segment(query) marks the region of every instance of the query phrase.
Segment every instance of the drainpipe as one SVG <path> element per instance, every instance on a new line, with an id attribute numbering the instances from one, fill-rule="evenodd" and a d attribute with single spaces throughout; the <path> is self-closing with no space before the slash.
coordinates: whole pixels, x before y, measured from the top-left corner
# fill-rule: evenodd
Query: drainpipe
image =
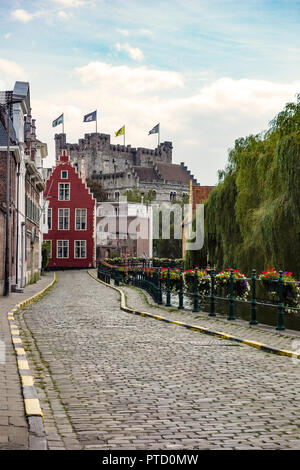
<path id="1" fill-rule="evenodd" d="M 17 222 L 16 220 L 17 225 L 16 232 L 16 285 L 18 285 L 18 271 L 19 265 L 18 267 L 19 259 L 19 190 L 20 170 L 20 163 L 18 163 L 17 176 Z"/>
<path id="2" fill-rule="evenodd" d="M 10 106 L 8 103 L 7 108 L 7 141 L 6 172 L 6 234 L 5 257 L 4 292 L 4 296 L 9 296 L 10 292 L 10 225 L 9 227 L 10 221 Z"/>
<path id="3" fill-rule="evenodd" d="M 21 283 L 21 288 L 25 287 L 24 286 L 23 271 L 24 273 L 24 238 L 25 226 L 25 222 L 22 222 L 21 227 L 21 280 L 20 285 Z"/>

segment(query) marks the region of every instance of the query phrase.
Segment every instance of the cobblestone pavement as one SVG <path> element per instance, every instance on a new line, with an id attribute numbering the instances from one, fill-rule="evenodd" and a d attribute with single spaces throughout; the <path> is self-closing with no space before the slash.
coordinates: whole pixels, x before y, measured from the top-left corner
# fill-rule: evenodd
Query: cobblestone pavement
<path id="1" fill-rule="evenodd" d="M 7 313 L 19 303 L 37 293 L 50 284 L 53 274 L 46 274 L 38 283 L 30 285 L 25 288 L 23 293 L 12 293 L 7 297 L 0 297 L 0 397 L 0 450 L 28 449 L 28 427 L 24 411 L 24 403 L 21 391 L 21 387 L 16 358 L 12 344 L 10 329 L 7 317 Z"/>
<path id="2" fill-rule="evenodd" d="M 204 327 L 216 331 L 221 331 L 238 337 L 244 339 L 260 342 L 272 347 L 296 351 L 300 352 L 300 332 L 291 330 L 277 331 L 274 326 L 263 325 L 251 326 L 245 320 L 237 319 L 234 321 L 229 321 L 223 316 L 211 317 L 205 312 L 193 313 L 192 311 L 172 309 L 165 307 L 161 308 L 153 303 L 153 300 L 146 291 L 136 288 L 120 286 L 127 298 L 127 303 L 128 307 L 155 314 L 159 314 L 166 317 L 166 318 Z M 96 275 L 96 271 L 93 273 Z"/>
<path id="3" fill-rule="evenodd" d="M 45 427 L 48 439 L 49 449 L 225 449 L 300 449 L 300 431 L 299 422 L 300 400 L 299 389 L 300 383 L 299 366 L 289 358 L 267 354 L 245 345 L 210 337 L 173 325 L 126 313 L 120 310 L 117 292 L 96 282 L 85 271 L 69 271 L 58 274 L 58 284 L 47 296 L 23 310 L 16 318 L 18 319 L 31 368 L 36 378 L 36 386 L 45 416 Z"/>

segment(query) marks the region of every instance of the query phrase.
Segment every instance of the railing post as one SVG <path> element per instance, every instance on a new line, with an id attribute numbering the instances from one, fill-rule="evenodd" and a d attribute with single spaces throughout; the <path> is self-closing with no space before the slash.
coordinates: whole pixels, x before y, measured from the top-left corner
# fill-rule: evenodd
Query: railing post
<path id="1" fill-rule="evenodd" d="M 166 302 L 166 306 L 169 307 L 171 306 L 171 302 L 170 287 L 170 268 L 168 268 L 167 271 L 167 293 Z"/>
<path id="2" fill-rule="evenodd" d="M 211 280 L 211 284 L 210 303 L 210 311 L 209 315 L 210 317 L 214 317 L 216 316 L 215 311 L 215 271 L 213 268 L 210 273 Z"/>
<path id="3" fill-rule="evenodd" d="M 233 269 L 231 269 L 230 272 L 230 288 L 229 307 L 229 314 L 227 318 L 229 320 L 235 320 L 234 309 L 234 282 Z"/>
<path id="4" fill-rule="evenodd" d="M 160 306 L 163 302 L 162 299 L 162 295 L 161 278 L 161 269 L 159 266 L 158 273 L 158 303 Z"/>
<path id="5" fill-rule="evenodd" d="M 251 279 L 252 287 L 252 291 L 251 310 L 251 318 L 249 324 L 252 325 L 257 325 L 258 323 L 257 319 L 256 318 L 256 311 L 257 307 L 256 302 L 256 271 L 254 268 L 252 271 L 252 281 Z"/>
<path id="6" fill-rule="evenodd" d="M 155 301 L 158 305 L 159 301 L 159 279 L 158 268 L 155 268 L 155 276 L 154 280 L 155 288 Z"/>
<path id="7" fill-rule="evenodd" d="M 278 289 L 279 299 L 278 306 L 277 325 L 276 330 L 281 330 L 279 331 L 285 330 L 283 317 L 284 315 L 283 295 L 283 272 L 279 271 Z"/>
<path id="8" fill-rule="evenodd" d="M 193 312 L 199 312 L 199 300 L 198 283 L 198 268 L 195 268 L 194 273 L 194 295 L 193 293 L 194 299 Z"/>
<path id="9" fill-rule="evenodd" d="M 182 309 L 184 308 L 183 301 L 183 270 L 181 266 L 180 271 L 180 278 L 179 295 L 179 304 L 178 309 Z"/>

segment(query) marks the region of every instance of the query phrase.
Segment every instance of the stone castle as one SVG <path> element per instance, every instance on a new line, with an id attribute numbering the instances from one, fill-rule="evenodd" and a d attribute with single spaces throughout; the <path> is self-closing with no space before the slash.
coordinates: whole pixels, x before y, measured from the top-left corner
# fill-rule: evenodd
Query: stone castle
<path id="1" fill-rule="evenodd" d="M 110 144 L 110 134 L 95 133 L 85 134 L 84 139 L 79 139 L 78 144 L 66 143 L 66 133 L 55 134 L 56 162 L 64 148 L 80 174 L 89 178 L 97 178 L 107 193 L 109 200 L 117 200 L 126 190 L 137 188 L 146 193 L 151 190 L 156 202 L 169 202 L 180 196 L 189 194 L 190 179 L 193 181 L 193 186 L 199 186 L 196 180 L 184 164 L 172 164 L 172 142 L 163 142 L 156 149 L 134 148 L 129 145 L 116 145 Z"/>

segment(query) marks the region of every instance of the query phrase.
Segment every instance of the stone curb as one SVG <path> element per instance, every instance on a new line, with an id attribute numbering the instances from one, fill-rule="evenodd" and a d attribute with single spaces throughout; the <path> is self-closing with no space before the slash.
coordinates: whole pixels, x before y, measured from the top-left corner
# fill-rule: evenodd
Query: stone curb
<path id="1" fill-rule="evenodd" d="M 56 283 L 56 274 L 55 271 L 52 282 L 41 291 L 18 304 L 7 315 L 10 327 L 11 336 L 13 345 L 17 359 L 18 372 L 20 377 L 26 417 L 29 425 L 29 450 L 47 450 L 47 442 L 44 428 L 43 419 L 44 418 L 36 390 L 34 386 L 34 380 L 29 367 L 25 350 L 24 350 L 18 327 L 14 322 L 14 314 L 22 309 L 30 303 L 42 296 L 47 291 Z"/>
<path id="2" fill-rule="evenodd" d="M 280 349 L 258 342 L 250 340 L 247 340 L 230 335 L 224 332 L 220 332 L 211 330 L 197 325 L 192 325 L 177 321 L 168 319 L 164 317 L 146 312 L 142 312 L 129 308 L 126 304 L 126 300 L 125 295 L 122 290 L 116 287 L 106 283 L 100 280 L 96 277 L 89 271 L 88 272 L 89 275 L 98 282 L 115 290 L 121 295 L 121 309 L 129 313 L 142 316 L 151 318 L 168 323 L 177 325 L 188 329 L 194 331 L 232 341 L 238 342 L 253 347 L 262 351 L 282 356 L 285 356 L 293 358 L 300 359 L 300 354 L 289 350 Z"/>

